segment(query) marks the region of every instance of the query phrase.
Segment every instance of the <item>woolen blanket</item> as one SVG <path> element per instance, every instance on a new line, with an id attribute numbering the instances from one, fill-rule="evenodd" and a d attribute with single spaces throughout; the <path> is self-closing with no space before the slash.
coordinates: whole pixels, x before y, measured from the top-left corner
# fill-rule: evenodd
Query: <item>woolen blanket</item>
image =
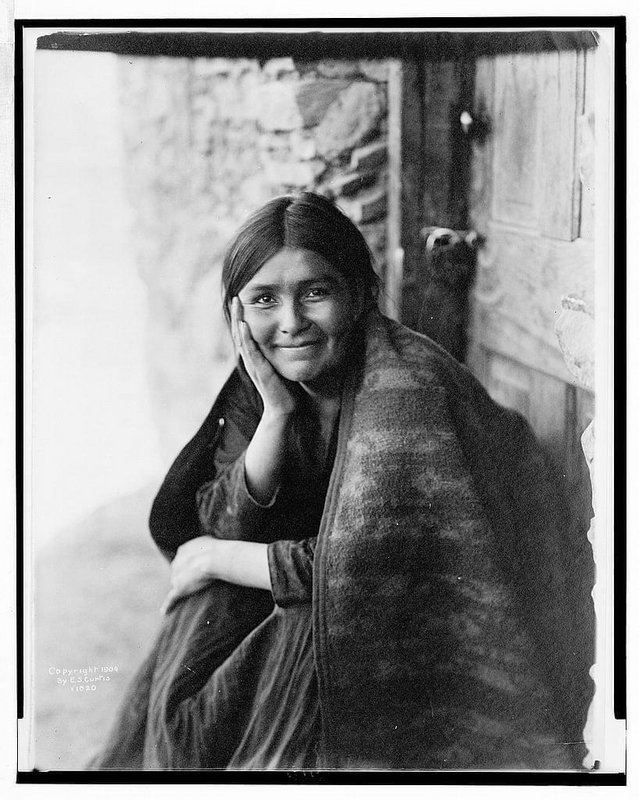
<path id="1" fill-rule="evenodd" d="M 585 536 L 575 538 L 558 478 L 523 418 L 493 402 L 472 374 L 430 340 L 374 312 L 367 318 L 363 354 L 347 379 L 343 395 L 337 453 L 315 553 L 313 583 L 313 637 L 323 725 L 321 766 L 328 768 L 491 769 L 578 769 L 584 756 L 583 728 L 592 688 L 588 672 L 592 659 L 591 553 Z M 194 731 L 189 722 L 190 698 L 200 691 L 215 668 L 232 655 L 244 687 L 269 666 L 269 650 L 244 645 L 252 630 L 268 621 L 272 605 L 264 593 L 219 583 L 182 603 L 166 620 L 155 647 L 134 681 L 104 753 L 92 765 L 98 768 L 208 768 L 225 765 L 223 726 L 240 725 L 241 719 L 216 720 Z M 206 480 L 220 407 L 231 398 L 238 379 L 234 373 L 198 434 L 178 457 L 155 502 L 150 525 L 157 543 L 169 555 L 181 541 L 199 534 L 194 492 Z M 273 636 L 286 633 L 273 623 Z"/>

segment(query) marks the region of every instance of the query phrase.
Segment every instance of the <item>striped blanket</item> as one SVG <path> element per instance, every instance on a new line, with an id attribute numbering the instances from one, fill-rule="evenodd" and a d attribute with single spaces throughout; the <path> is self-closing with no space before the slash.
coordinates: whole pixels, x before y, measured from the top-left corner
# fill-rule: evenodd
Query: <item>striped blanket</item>
<path id="1" fill-rule="evenodd" d="M 592 663 L 594 627 L 591 597 L 592 559 L 585 532 L 575 536 L 557 477 L 522 417 L 495 404 L 470 373 L 430 340 L 374 312 L 367 320 L 363 358 L 348 377 L 343 396 L 336 458 L 315 553 L 313 581 L 313 640 L 322 716 L 322 767 L 349 769 L 578 769 L 586 752 L 582 733 L 593 688 L 587 671 Z M 189 697 L 200 691 L 215 668 L 232 654 L 237 660 L 245 637 L 273 611 L 264 593 L 220 583 L 184 602 L 166 619 L 155 648 L 139 670 L 104 752 L 92 765 L 96 768 L 210 768 L 224 766 L 224 736 L 212 734 L 220 725 L 192 733 L 187 720 Z M 200 431 L 175 462 L 155 503 L 150 526 L 157 542 L 167 553 L 175 549 L 176 539 L 200 535 L 194 501 L 196 488 L 207 479 L 219 410 L 232 399 L 238 379 L 232 375 Z M 269 667 L 269 649 L 251 650 L 237 669 L 245 681 Z"/>

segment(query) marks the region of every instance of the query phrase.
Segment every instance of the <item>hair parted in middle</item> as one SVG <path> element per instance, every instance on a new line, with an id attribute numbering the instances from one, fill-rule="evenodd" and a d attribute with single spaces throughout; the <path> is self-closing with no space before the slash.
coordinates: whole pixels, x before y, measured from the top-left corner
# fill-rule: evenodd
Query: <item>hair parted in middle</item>
<path id="1" fill-rule="evenodd" d="M 233 299 L 268 260 L 285 248 L 304 249 L 318 254 L 342 274 L 354 298 L 360 301 L 362 309 L 368 309 L 376 302 L 380 282 L 374 270 L 371 252 L 362 234 L 352 221 L 330 199 L 311 192 L 303 192 L 299 194 L 279 196 L 269 201 L 250 216 L 234 237 L 225 254 L 222 267 L 223 305 L 226 320 L 230 323 L 230 306 Z"/>

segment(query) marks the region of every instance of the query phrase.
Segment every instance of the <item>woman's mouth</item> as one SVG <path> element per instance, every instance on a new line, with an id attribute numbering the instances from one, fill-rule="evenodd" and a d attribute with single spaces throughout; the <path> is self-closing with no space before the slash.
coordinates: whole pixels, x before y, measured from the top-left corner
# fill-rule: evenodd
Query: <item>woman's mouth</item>
<path id="1" fill-rule="evenodd" d="M 317 341 L 311 341 L 309 342 L 304 342 L 293 344 L 284 345 L 286 344 L 275 345 L 278 349 L 295 351 L 309 349 L 315 346 L 320 343 Z"/>

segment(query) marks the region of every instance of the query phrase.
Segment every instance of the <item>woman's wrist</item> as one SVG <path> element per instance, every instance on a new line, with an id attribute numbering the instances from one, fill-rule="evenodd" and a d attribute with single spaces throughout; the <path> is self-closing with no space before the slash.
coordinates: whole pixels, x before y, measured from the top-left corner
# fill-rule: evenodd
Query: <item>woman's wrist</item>
<path id="1" fill-rule="evenodd" d="M 295 408 L 269 407 L 264 407 L 260 423 L 266 426 L 287 429 L 292 422 L 295 412 Z"/>
<path id="2" fill-rule="evenodd" d="M 222 540 L 206 535 L 189 541 L 179 547 L 171 567 L 171 588 L 162 607 L 164 614 L 181 598 L 188 596 L 208 585 L 212 580 L 220 580 L 243 586 L 269 590 L 271 586 L 268 560 L 267 545 L 258 543 L 227 540 Z"/>
<path id="3" fill-rule="evenodd" d="M 201 570 L 205 577 L 211 580 L 216 580 L 223 579 L 221 573 L 225 570 L 223 561 L 228 557 L 225 546 L 226 541 L 218 539 L 212 535 L 206 550 L 203 554 L 203 561 L 201 565 Z"/>
<path id="4" fill-rule="evenodd" d="M 270 574 L 268 564 L 267 545 L 261 543 L 224 540 L 218 540 L 219 547 L 210 565 L 211 577 L 231 583 L 254 588 L 271 589 Z"/>
<path id="5" fill-rule="evenodd" d="M 261 505 L 269 505 L 275 495 L 280 483 L 281 474 L 284 463 L 292 421 L 292 414 L 270 411 L 264 412 L 245 454 L 245 479 L 250 495 Z"/>

